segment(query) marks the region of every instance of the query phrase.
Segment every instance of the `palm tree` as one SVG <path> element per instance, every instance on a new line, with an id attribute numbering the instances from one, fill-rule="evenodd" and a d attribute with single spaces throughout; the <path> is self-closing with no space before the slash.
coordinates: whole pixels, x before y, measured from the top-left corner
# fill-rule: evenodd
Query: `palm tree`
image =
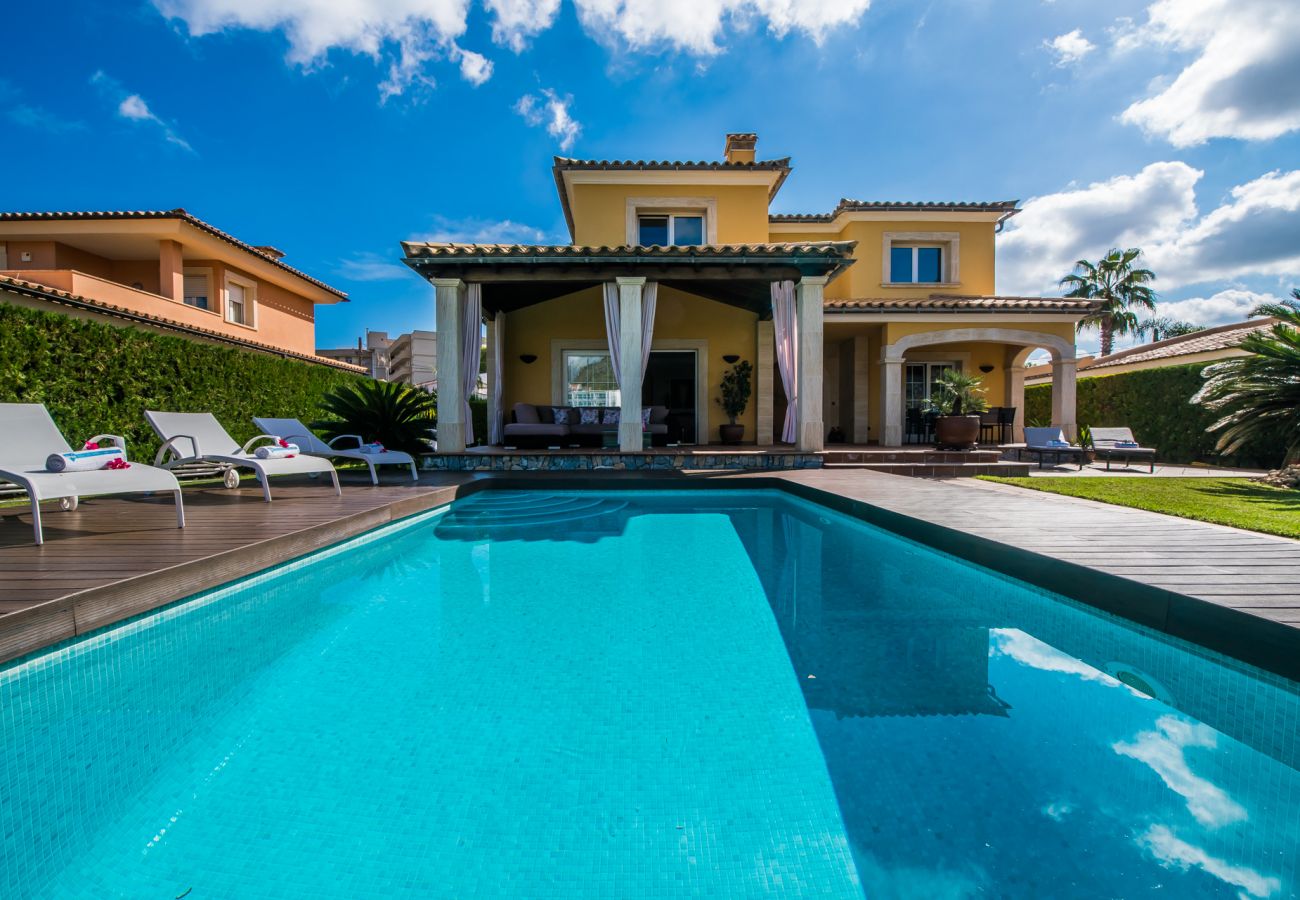
<path id="1" fill-rule="evenodd" d="M 1256 307 L 1250 316 L 1270 316 L 1279 319 L 1271 328 L 1251 332 L 1238 346 L 1252 355 L 1234 358 L 1206 367 L 1202 373 L 1207 382 L 1191 401 L 1226 414 L 1206 430 L 1221 432 L 1215 449 L 1230 455 L 1252 441 L 1281 441 L 1287 461 L 1300 459 L 1300 289 L 1292 291 L 1292 299 Z"/>
<path id="2" fill-rule="evenodd" d="M 1156 342 L 1175 337 L 1191 334 L 1203 330 L 1206 326 L 1200 325 L 1166 316 L 1160 316 L 1151 318 L 1137 325 L 1136 334 L 1140 336 L 1150 335 L 1151 341 Z"/>
<path id="3" fill-rule="evenodd" d="M 1077 260 L 1074 271 L 1060 280 L 1060 286 L 1069 288 L 1065 297 L 1087 298 L 1101 301 L 1100 308 L 1084 317 L 1077 326 L 1079 330 L 1097 328 L 1100 332 L 1102 357 L 1112 353 L 1114 336 L 1137 333 L 1139 322 L 1135 309 L 1155 312 L 1155 293 L 1149 285 L 1156 277 L 1150 270 L 1132 267 L 1142 251 L 1136 248 L 1126 250 L 1112 249 L 1095 264 L 1086 260 Z"/>
<path id="4" fill-rule="evenodd" d="M 429 452 L 427 439 L 436 422 L 436 395 L 405 384 L 365 379 L 360 379 L 354 383 L 335 388 L 321 400 L 321 408 L 330 418 L 313 423 L 329 440 L 345 435 L 359 435 L 365 442 L 377 441 L 389 449 L 415 454 Z"/>

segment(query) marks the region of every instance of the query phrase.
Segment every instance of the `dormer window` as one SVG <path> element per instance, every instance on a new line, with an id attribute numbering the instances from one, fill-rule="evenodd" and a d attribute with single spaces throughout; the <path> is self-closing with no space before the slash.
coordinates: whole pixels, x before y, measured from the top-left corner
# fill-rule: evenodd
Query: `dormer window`
<path id="1" fill-rule="evenodd" d="M 704 216 L 699 214 L 643 214 L 638 217 L 638 245 L 643 246 L 694 246 L 706 243 L 704 235 L 705 231 Z"/>

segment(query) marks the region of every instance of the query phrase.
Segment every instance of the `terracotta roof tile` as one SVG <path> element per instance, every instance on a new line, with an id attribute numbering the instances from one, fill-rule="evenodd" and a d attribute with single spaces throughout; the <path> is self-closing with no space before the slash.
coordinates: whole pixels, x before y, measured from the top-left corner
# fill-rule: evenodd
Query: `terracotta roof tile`
<path id="1" fill-rule="evenodd" d="M 750 162 L 711 161 L 599 160 L 584 160 L 555 156 L 553 167 L 557 170 L 624 170 L 635 171 L 658 170 L 707 171 L 786 170 L 790 169 L 790 157 L 768 160 L 757 160 Z"/>
<path id="2" fill-rule="evenodd" d="M 181 207 L 170 210 L 101 211 L 0 212 L 0 221 L 58 221 L 136 219 L 179 219 L 320 288 L 338 296 L 344 301 L 348 299 L 347 294 L 281 261 L 275 248 L 267 246 L 253 246 L 197 218 Z"/>
<path id="3" fill-rule="evenodd" d="M 770 222 L 829 223 L 842 213 L 858 211 L 896 212 L 974 212 L 979 213 L 998 212 L 1008 216 L 1018 212 L 1018 201 L 962 202 L 894 201 L 865 201 L 843 198 L 831 213 L 809 214 L 777 214 L 768 216 Z"/>
<path id="4" fill-rule="evenodd" d="M 259 342 L 234 337 L 214 330 L 188 324 L 164 317 L 132 310 L 110 303 L 82 296 L 46 285 L 0 274 L 0 290 L 51 301 L 56 304 L 91 309 L 118 318 L 149 323 L 164 329 L 196 334 L 221 342 L 282 356 L 364 374 L 368 371 L 361 367 L 322 357 L 290 351 Z"/>
<path id="5" fill-rule="evenodd" d="M 606 246 L 487 244 L 402 242 L 407 259 L 460 257 L 587 258 L 592 257 L 686 259 L 733 257 L 737 256 L 785 258 L 796 256 L 850 258 L 855 245 L 853 241 L 807 242 L 655 247 L 633 246 Z"/>
<path id="6" fill-rule="evenodd" d="M 1274 318 L 1262 318 L 1245 322 L 1233 323 L 1134 347 L 1097 358 L 1079 371 L 1167 359 L 1234 348 L 1249 334 L 1272 327 L 1278 320 Z"/>
<path id="7" fill-rule="evenodd" d="M 827 311 L 847 312 L 868 311 L 959 312 L 984 311 L 1016 311 L 1030 313 L 1085 313 L 1095 306 L 1095 301 L 1085 299 L 1052 297 L 984 296 L 931 294 L 925 298 L 909 297 L 827 299 L 823 305 Z"/>

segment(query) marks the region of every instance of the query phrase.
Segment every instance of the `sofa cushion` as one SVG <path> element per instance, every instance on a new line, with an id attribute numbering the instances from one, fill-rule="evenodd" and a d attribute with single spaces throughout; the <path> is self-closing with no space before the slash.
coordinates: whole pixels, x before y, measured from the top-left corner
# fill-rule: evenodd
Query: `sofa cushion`
<path id="1" fill-rule="evenodd" d="M 559 425 L 569 425 L 574 423 L 570 408 L 566 407 L 551 407 L 552 419 L 553 423 Z"/>
<path id="2" fill-rule="evenodd" d="M 602 409 L 593 407 L 578 408 L 579 418 L 577 425 L 591 425 L 600 424 Z"/>
<path id="3" fill-rule="evenodd" d="M 514 412 L 515 422 L 519 424 L 539 424 L 540 420 L 537 407 L 532 404 L 524 403 L 515 403 L 513 408 Z"/>
<path id="4" fill-rule="evenodd" d="M 601 424 L 614 425 L 620 423 L 621 411 L 619 408 L 606 408 L 602 410 Z"/>
<path id="5" fill-rule="evenodd" d="M 570 433 L 568 426 L 562 425 L 539 423 L 512 423 L 505 426 L 504 433 L 506 438 L 529 436 L 537 437 L 548 436 L 563 437 Z"/>

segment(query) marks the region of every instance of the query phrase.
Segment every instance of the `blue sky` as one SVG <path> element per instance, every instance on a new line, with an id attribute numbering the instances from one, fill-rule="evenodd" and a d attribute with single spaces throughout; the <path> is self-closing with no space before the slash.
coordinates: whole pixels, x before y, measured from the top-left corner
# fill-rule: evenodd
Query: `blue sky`
<path id="1" fill-rule="evenodd" d="M 1164 312 L 1206 324 L 1240 319 L 1260 299 L 1285 295 L 1300 277 L 1300 5 L 1281 0 L 1161 0 L 1148 4 L 1105 0 L 842 0 L 486 0 L 144 0 L 118 3 L 23 4 L 10 11 L 11 41 L 0 69 L 0 119 L 5 123 L 6 210 L 184 208 L 250 242 L 274 244 L 287 252 L 287 261 L 351 293 L 352 303 L 319 311 L 318 343 L 349 344 L 367 328 L 398 332 L 432 325 L 432 290 L 397 263 L 401 238 L 566 241 L 549 165 L 553 153 L 598 158 L 717 158 L 725 131 L 758 131 L 760 156 L 793 156 L 794 170 L 772 211 L 828 211 L 840 198 L 952 200 L 1021 199 L 1026 208 L 1000 240 L 999 292 L 1045 294 L 1078 256 L 1095 256 L 1113 244 L 1142 246 L 1158 275 Z"/>

